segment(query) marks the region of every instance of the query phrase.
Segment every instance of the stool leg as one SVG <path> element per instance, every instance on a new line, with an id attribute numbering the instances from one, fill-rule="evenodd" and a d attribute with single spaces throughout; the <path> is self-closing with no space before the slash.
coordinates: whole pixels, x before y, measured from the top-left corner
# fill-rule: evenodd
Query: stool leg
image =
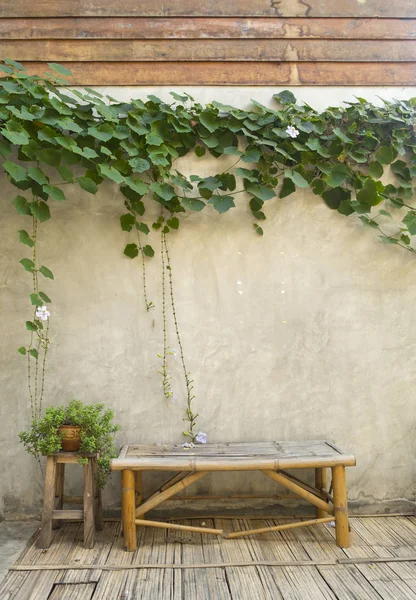
<path id="1" fill-rule="evenodd" d="M 84 548 L 94 548 L 94 535 L 95 531 L 94 522 L 94 483 L 93 476 L 94 478 L 92 458 L 88 458 L 88 464 L 83 465 L 84 485 L 83 505 L 84 519 Z"/>
<path id="2" fill-rule="evenodd" d="M 52 514 L 54 509 L 55 495 L 56 463 L 56 458 L 53 456 L 48 456 L 46 462 L 46 471 L 44 493 L 44 499 L 41 526 L 41 530 L 37 545 L 40 548 L 49 548 L 52 536 Z"/>
<path id="3" fill-rule="evenodd" d="M 347 506 L 346 479 L 345 474 L 345 467 L 341 466 L 332 467 L 333 490 L 336 536 L 337 547 L 346 548 L 350 546 L 349 535 L 349 528 Z"/>
<path id="4" fill-rule="evenodd" d="M 321 491 L 324 488 L 326 488 L 327 482 L 327 474 L 325 468 L 315 468 L 315 488 Z M 321 508 L 316 508 L 316 518 L 320 519 L 321 518 L 325 518 L 329 515 Z"/>
<path id="5" fill-rule="evenodd" d="M 135 482 L 134 471 L 125 468 L 122 472 L 122 519 L 124 540 L 124 544 L 128 552 L 136 550 L 137 543 L 136 536 L 135 511 Z"/>
<path id="6" fill-rule="evenodd" d="M 94 511 L 95 517 L 95 526 L 96 530 L 103 530 L 102 500 L 101 488 L 97 484 L 96 478 L 97 474 L 97 460 L 95 457 L 92 459 L 93 463 L 93 473 L 94 487 L 95 513 Z"/>
<path id="7" fill-rule="evenodd" d="M 65 464 L 63 463 L 58 463 L 56 466 L 56 474 L 55 497 L 55 509 L 60 510 L 63 508 L 64 482 Z M 62 520 L 53 520 L 52 525 L 52 529 L 59 529 L 62 525 Z"/>

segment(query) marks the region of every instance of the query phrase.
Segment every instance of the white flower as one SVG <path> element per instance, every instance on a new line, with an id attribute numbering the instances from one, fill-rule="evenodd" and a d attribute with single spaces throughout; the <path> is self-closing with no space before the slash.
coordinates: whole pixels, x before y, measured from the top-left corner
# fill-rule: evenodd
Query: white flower
<path id="1" fill-rule="evenodd" d="M 299 131 L 293 126 L 289 125 L 285 130 L 286 132 L 290 137 L 294 138 L 298 137 L 299 133 Z"/>
<path id="2" fill-rule="evenodd" d="M 41 320 L 43 321 L 47 321 L 50 316 L 50 313 L 45 305 L 41 307 L 37 307 L 36 312 L 36 318 Z"/>
<path id="3" fill-rule="evenodd" d="M 207 443 L 207 434 L 203 432 L 199 431 L 195 438 L 196 443 L 205 444 Z"/>
<path id="4" fill-rule="evenodd" d="M 193 448 L 194 447 L 194 443 L 192 442 L 184 442 L 186 443 L 182 444 L 182 448 L 187 449 Z"/>

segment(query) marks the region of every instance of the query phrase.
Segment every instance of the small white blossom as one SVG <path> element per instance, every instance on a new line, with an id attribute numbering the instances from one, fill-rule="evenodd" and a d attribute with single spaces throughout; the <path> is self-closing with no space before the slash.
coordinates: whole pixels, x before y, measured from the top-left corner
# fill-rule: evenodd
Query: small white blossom
<path id="1" fill-rule="evenodd" d="M 192 442 L 184 442 L 186 443 L 182 444 L 182 448 L 187 449 L 193 448 L 194 447 L 194 443 Z"/>
<path id="2" fill-rule="evenodd" d="M 290 137 L 294 138 L 298 137 L 299 133 L 299 131 L 293 126 L 289 125 L 285 130 L 286 132 Z"/>
<path id="3" fill-rule="evenodd" d="M 207 443 L 207 434 L 203 432 L 199 431 L 195 438 L 196 443 L 205 444 Z"/>
<path id="4" fill-rule="evenodd" d="M 43 321 L 47 321 L 50 316 L 50 313 L 45 305 L 41 307 L 37 307 L 36 312 L 36 318 L 41 320 Z"/>

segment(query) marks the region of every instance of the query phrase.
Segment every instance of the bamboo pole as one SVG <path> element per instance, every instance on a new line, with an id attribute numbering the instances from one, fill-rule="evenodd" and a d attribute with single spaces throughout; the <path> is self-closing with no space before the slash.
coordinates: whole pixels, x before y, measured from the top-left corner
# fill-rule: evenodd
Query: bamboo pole
<path id="1" fill-rule="evenodd" d="M 315 468 L 315 486 L 318 490 L 322 492 L 325 487 L 326 489 L 327 479 L 327 473 L 325 468 Z M 325 518 L 327 515 L 326 511 L 322 510 L 321 508 L 317 507 L 316 512 L 316 518 Z"/>
<path id="2" fill-rule="evenodd" d="M 313 494 L 307 491 L 303 488 L 286 477 L 274 471 L 264 470 L 262 472 L 268 476 L 282 485 L 295 492 L 302 498 L 303 498 L 319 508 L 320 508 L 330 514 L 333 514 L 333 509 L 328 503 L 321 499 L 317 497 Z"/>
<path id="3" fill-rule="evenodd" d="M 182 479 L 188 474 L 190 474 L 189 472 L 185 471 L 181 471 L 164 483 L 159 490 L 160 492 L 164 491 Z"/>
<path id="4" fill-rule="evenodd" d="M 228 539 L 233 539 L 243 537 L 250 535 L 260 534 L 303 527 L 308 527 L 314 525 L 326 523 L 333 521 L 333 517 L 325 517 L 327 518 L 314 519 L 307 521 L 292 523 L 281 525 L 268 527 L 236 532 L 231 533 L 225 536 Z"/>
<path id="5" fill-rule="evenodd" d="M 124 544 L 128 552 L 129 551 L 135 551 L 137 543 L 136 536 L 135 511 L 135 480 L 133 471 L 126 469 L 122 471 L 122 516 L 123 526 Z"/>
<path id="6" fill-rule="evenodd" d="M 334 494 L 334 509 L 336 528 L 336 542 L 338 547 L 345 548 L 350 547 L 349 534 L 349 529 L 347 505 L 346 478 L 345 477 L 345 468 L 341 466 L 332 467 L 333 492 Z"/>
<path id="7" fill-rule="evenodd" d="M 149 511 L 157 506 L 161 503 L 177 493 L 179 491 L 186 488 L 193 483 L 203 477 L 208 473 L 201 471 L 186 476 L 184 479 L 178 482 L 169 488 L 146 501 L 142 504 L 136 509 L 136 516 L 144 515 Z"/>
<path id="8" fill-rule="evenodd" d="M 223 534 L 223 529 L 218 529 L 202 527 L 182 525 L 166 522 L 153 521 L 141 519 L 136 519 L 135 521 L 136 525 L 149 526 L 159 528 L 173 529 L 176 530 L 204 533 L 219 535 Z"/>

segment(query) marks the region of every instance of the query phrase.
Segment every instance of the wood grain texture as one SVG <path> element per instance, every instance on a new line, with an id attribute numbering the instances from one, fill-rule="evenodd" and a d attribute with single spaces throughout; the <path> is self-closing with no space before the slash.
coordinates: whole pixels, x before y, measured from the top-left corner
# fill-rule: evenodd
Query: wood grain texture
<path id="1" fill-rule="evenodd" d="M 68 18 L 23 18 L 0 18 L 0 39 L 19 39 L 23 40 L 48 39 L 124 39 L 232 39 L 390 39 L 394 40 L 407 39 L 416 39 L 416 19 L 332 18 L 217 18 L 180 18 L 118 17 L 109 19 L 104 17 Z"/>
<path id="2" fill-rule="evenodd" d="M 244 61 L 255 62 L 259 61 L 306 62 L 312 61 L 369 62 L 410 62 L 416 60 L 416 44 L 412 41 L 385 40 L 380 51 L 380 42 L 372 40 L 251 40 L 206 40 L 202 43 L 198 40 L 110 40 L 106 41 L 96 40 L 83 41 L 77 40 L 15 40 L 2 42 L 2 54 L 13 60 L 26 61 L 35 57 L 39 60 L 60 62 L 75 61 L 89 62 L 114 61 L 220 61 L 225 62 Z"/>
<path id="3" fill-rule="evenodd" d="M 119 86 L 183 86 L 198 85 L 202 86 L 221 85 L 277 86 L 286 85 L 297 86 L 302 85 L 371 86 L 375 85 L 386 86 L 399 86 L 414 85 L 416 80 L 416 62 L 396 64 L 391 62 L 369 63 L 346 62 L 338 63 L 320 62 L 312 63 L 252 62 L 248 63 L 238 62 L 195 62 L 190 65 L 183 62 L 141 62 L 70 62 L 65 65 L 73 72 L 73 76 L 67 80 L 70 85 Z M 24 63 L 30 73 L 41 74 L 50 69 L 45 62 L 30 62 Z"/>
<path id="4" fill-rule="evenodd" d="M 113 3 L 106 0 L 38 0 L 31 2 L 24 0 L 2 0 L 0 7 L 0 17 L 19 17 L 23 15 L 29 17 L 105 16 L 109 17 L 124 16 L 145 16 L 156 17 L 179 16 L 239 16 L 262 17 L 388 17 L 416 17 L 414 0 L 402 0 L 396 3 L 389 0 L 348 0 L 249 0 L 209 0 L 177 0 L 169 2 L 165 0 L 119 0 Z"/>

